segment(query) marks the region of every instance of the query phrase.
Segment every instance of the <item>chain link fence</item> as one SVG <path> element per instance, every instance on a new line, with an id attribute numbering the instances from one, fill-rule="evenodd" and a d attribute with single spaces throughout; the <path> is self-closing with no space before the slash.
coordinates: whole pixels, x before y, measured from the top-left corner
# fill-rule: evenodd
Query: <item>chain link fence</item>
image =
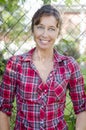
<path id="1" fill-rule="evenodd" d="M 27 51 L 33 47 L 35 46 L 35 44 L 32 37 L 30 27 L 32 14 L 34 13 L 33 9 L 30 5 L 28 8 L 28 10 L 23 7 L 25 6 L 21 4 L 17 7 L 16 7 L 14 11 L 9 11 L 11 10 L 7 7 L 0 7 L 0 82 L 1 80 L 2 74 L 3 74 L 7 59 L 13 55 L 21 54 Z M 62 3 L 57 4 L 53 3 L 56 7 L 56 8 L 60 10 L 62 17 L 62 19 L 63 21 L 61 34 L 55 45 L 56 49 L 58 49 L 59 52 L 64 54 L 73 56 L 79 63 L 81 67 L 81 69 L 85 79 L 85 87 L 86 85 L 86 72 L 85 68 L 86 62 L 86 20 L 86 6 L 84 3 L 76 2 L 70 6 L 69 5 L 61 4 Z M 74 113 L 72 104 L 68 93 L 67 91 L 67 96 L 65 114 L 65 118 L 68 124 L 69 128 L 69 130 L 74 130 L 75 122 L 75 115 Z M 15 120 L 16 112 L 16 102 L 14 102 L 13 114 L 11 118 L 11 130 L 13 130 Z"/>

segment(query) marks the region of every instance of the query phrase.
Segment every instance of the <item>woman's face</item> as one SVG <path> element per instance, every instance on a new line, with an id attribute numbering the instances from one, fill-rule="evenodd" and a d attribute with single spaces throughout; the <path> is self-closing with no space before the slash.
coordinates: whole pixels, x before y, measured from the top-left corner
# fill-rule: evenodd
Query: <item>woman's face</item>
<path id="1" fill-rule="evenodd" d="M 34 29 L 33 33 L 34 39 L 36 43 L 36 45 L 38 48 L 45 49 L 52 48 L 54 44 L 56 39 L 57 39 L 58 33 L 57 22 L 55 17 L 53 16 L 42 16 L 40 20 L 40 23 L 38 25 L 34 25 Z"/>

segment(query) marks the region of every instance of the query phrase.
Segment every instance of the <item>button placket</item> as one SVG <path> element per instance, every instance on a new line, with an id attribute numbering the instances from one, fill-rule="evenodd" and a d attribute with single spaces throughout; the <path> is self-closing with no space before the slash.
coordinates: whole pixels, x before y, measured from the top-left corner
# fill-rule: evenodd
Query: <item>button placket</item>
<path id="1" fill-rule="evenodd" d="M 45 127 L 45 106 L 42 104 L 40 108 L 40 127 L 43 128 Z"/>

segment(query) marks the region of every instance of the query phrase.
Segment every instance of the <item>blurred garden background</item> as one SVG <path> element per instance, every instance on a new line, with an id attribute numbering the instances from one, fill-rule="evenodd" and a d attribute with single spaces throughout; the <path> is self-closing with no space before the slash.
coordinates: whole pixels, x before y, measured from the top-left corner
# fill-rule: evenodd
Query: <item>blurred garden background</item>
<path id="1" fill-rule="evenodd" d="M 5 67 L 7 59 L 11 57 L 12 55 L 16 55 L 21 54 L 28 51 L 30 49 L 35 46 L 35 44 L 32 37 L 30 27 L 31 23 L 31 19 L 34 13 L 38 8 L 44 4 L 49 4 L 49 3 L 53 5 L 60 11 L 62 18 L 62 27 L 61 34 L 59 38 L 56 42 L 55 44 L 55 48 L 61 53 L 66 55 L 73 56 L 77 61 L 80 65 L 85 81 L 85 90 L 86 88 L 86 1 L 84 0 L 11 0 L 0 0 L 0 82 L 1 82 Z M 72 104 L 68 92 L 67 95 L 66 105 L 65 114 L 65 118 L 68 124 L 69 128 L 68 130 L 74 130 L 75 122 L 76 117 L 74 113 Z M 12 114 L 10 126 L 12 130 L 15 123 L 16 109 L 16 100 L 14 103 L 13 114 Z"/>

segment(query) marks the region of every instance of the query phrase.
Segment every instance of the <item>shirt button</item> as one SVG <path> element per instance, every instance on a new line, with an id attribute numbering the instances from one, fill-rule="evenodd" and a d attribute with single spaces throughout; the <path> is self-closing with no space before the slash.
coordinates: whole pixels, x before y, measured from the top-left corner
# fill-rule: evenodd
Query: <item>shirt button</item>
<path id="1" fill-rule="evenodd" d="M 47 90 L 44 90 L 44 92 L 47 92 Z"/>
<path id="2" fill-rule="evenodd" d="M 43 119 L 40 123 L 43 124 L 44 124 L 44 123 Z"/>
<path id="3" fill-rule="evenodd" d="M 52 74 L 49 75 L 52 76 Z"/>
<path id="4" fill-rule="evenodd" d="M 42 104 L 41 108 L 43 109 L 44 107 Z"/>

